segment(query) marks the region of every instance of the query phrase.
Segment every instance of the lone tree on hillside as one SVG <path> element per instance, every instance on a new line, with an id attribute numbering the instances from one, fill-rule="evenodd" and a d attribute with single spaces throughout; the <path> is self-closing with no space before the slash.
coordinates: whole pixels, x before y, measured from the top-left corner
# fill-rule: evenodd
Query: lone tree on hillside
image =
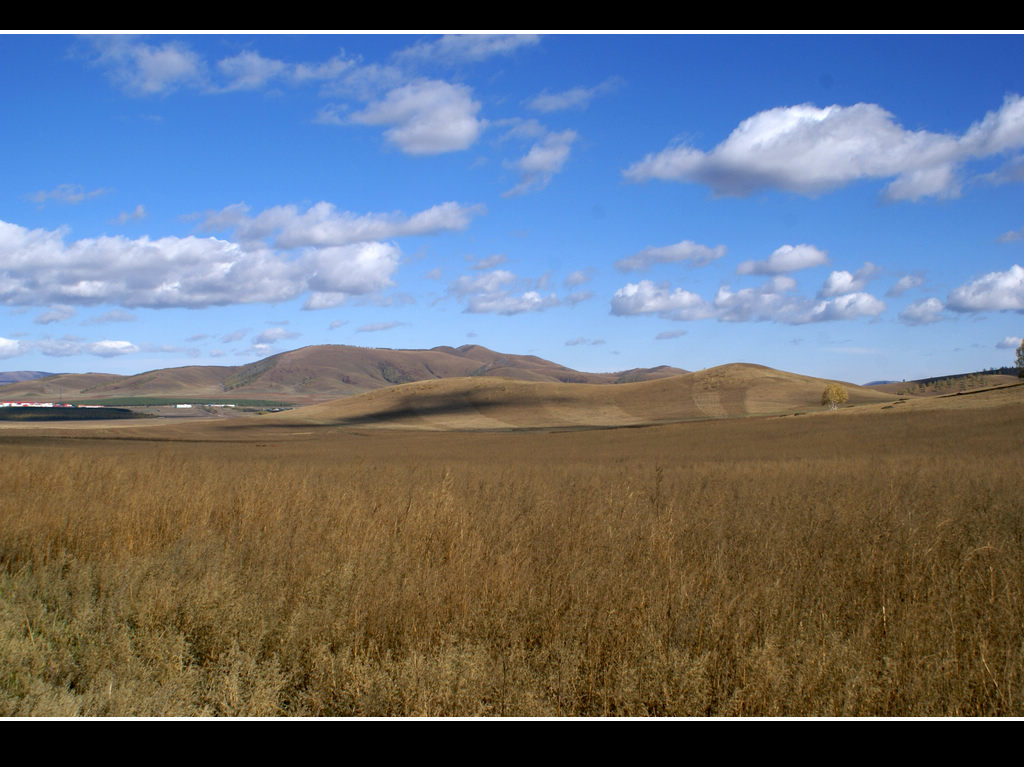
<path id="1" fill-rule="evenodd" d="M 840 404 L 845 403 L 848 399 L 848 393 L 845 388 L 836 383 L 828 383 L 824 390 L 821 403 L 823 406 L 827 405 L 830 410 L 836 410 Z"/>
<path id="2" fill-rule="evenodd" d="M 1022 339 L 1020 345 L 1016 351 L 1016 365 L 1018 369 L 1018 377 L 1024 378 L 1024 339 Z"/>

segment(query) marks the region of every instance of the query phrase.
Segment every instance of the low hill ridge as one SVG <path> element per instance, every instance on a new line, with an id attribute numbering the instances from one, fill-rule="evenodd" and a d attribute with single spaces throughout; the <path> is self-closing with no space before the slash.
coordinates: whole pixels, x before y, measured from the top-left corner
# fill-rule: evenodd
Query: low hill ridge
<path id="1" fill-rule="evenodd" d="M 411 382 L 464 377 L 495 377 L 537 382 L 566 383 L 614 383 L 655 379 L 687 372 L 681 369 L 664 366 L 613 373 L 590 373 L 578 371 L 532 355 L 503 354 L 474 343 L 458 347 L 440 346 L 424 350 L 370 348 L 341 345 L 315 345 L 284 352 L 241 366 L 189 366 L 153 370 L 130 376 L 107 374 L 67 374 L 0 386 L 0 399 L 66 400 L 98 400 L 131 397 L 224 399 L 226 395 L 243 399 L 285 400 L 301 404 L 312 404 Z"/>
<path id="2" fill-rule="evenodd" d="M 542 428 L 617 427 L 695 420 L 819 410 L 821 394 L 828 380 L 785 372 L 759 365 L 736 363 L 654 380 L 614 385 L 553 383 L 503 379 L 458 378 L 404 384 L 350 398 L 323 403 L 273 417 L 276 424 L 396 427 L 435 430 L 474 430 Z M 847 383 L 850 404 L 893 401 L 895 396 Z"/>

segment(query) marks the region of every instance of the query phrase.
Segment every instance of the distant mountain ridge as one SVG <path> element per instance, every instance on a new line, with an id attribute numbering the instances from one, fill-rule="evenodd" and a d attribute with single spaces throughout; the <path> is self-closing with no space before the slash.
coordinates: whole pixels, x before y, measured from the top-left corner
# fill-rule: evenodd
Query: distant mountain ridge
<path id="1" fill-rule="evenodd" d="M 509 378 L 522 381 L 556 383 L 634 383 L 684 374 L 686 370 L 665 365 L 608 373 L 581 372 L 532 355 L 503 354 L 473 343 L 458 347 L 440 346 L 425 350 L 368 348 L 342 345 L 307 346 L 239 366 L 189 366 L 159 369 L 130 376 L 97 373 L 52 375 L 46 378 L 26 379 L 0 387 L 0 399 L 30 399 L 99 400 L 132 397 L 180 397 L 220 399 L 235 397 L 242 399 L 287 400 L 301 405 L 322 402 L 404 383 L 459 377 Z"/>
<path id="2" fill-rule="evenodd" d="M 23 382 L 52 376 L 57 374 L 48 372 L 38 371 L 0 371 L 0 385 Z"/>

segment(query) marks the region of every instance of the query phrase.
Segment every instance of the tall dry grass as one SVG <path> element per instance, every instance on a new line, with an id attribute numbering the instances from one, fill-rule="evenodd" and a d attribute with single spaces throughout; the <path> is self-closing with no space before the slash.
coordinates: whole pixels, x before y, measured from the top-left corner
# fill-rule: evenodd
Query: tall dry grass
<path id="1" fill-rule="evenodd" d="M 1024 444 L 1001 412 L 961 412 L 722 422 L 606 432 L 492 435 L 318 433 L 310 440 L 237 444 L 8 439 L 0 447 L 0 715 L 659 715 L 1024 715 Z"/>

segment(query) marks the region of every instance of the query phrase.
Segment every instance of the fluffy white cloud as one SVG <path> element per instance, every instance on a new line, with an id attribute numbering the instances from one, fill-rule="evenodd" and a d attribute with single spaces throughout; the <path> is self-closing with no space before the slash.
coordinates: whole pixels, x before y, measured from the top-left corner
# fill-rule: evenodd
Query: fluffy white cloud
<path id="1" fill-rule="evenodd" d="M 473 295 L 468 298 L 466 312 L 471 313 L 492 313 L 508 315 L 537 311 L 559 305 L 559 300 L 555 294 L 543 295 L 537 291 L 527 291 L 519 295 L 514 295 L 503 292 L 493 293 L 484 293 Z"/>
<path id="2" fill-rule="evenodd" d="M 777 275 L 758 287 L 734 291 L 728 286 L 721 286 L 710 304 L 697 294 L 677 288 L 672 292 L 666 285 L 658 285 L 646 280 L 627 285 L 615 293 L 611 301 L 612 313 L 618 315 L 645 314 L 653 313 L 666 319 L 691 320 L 714 318 L 724 322 L 768 321 L 793 324 L 855 319 L 859 317 L 874 317 L 885 311 L 885 304 L 874 296 L 861 292 L 852 293 L 825 300 L 814 301 L 795 295 L 796 281 L 787 275 Z"/>
<path id="3" fill-rule="evenodd" d="M 525 156 L 516 161 L 511 165 L 521 172 L 521 180 L 516 186 L 504 193 L 504 196 L 513 196 L 543 189 L 549 184 L 553 176 L 562 170 L 570 155 L 571 146 L 578 136 L 572 129 L 557 133 L 549 133 L 541 140 L 535 143 Z"/>
<path id="4" fill-rule="evenodd" d="M 539 41 L 539 36 L 534 34 L 515 35 L 511 34 L 448 34 L 436 40 L 418 43 L 396 54 L 397 58 L 402 59 L 454 61 L 480 61 L 496 55 L 507 55 L 522 47 L 536 45 Z"/>
<path id="5" fill-rule="evenodd" d="M 314 291 L 313 304 L 336 305 L 347 296 L 369 293 L 391 285 L 391 276 L 398 267 L 400 252 L 396 245 L 370 241 L 335 247 L 308 248 L 295 255 L 279 252 L 264 245 L 242 245 L 217 238 L 177 237 L 131 239 L 120 236 L 82 239 L 66 244 L 63 231 L 31 230 L 0 220 L 0 303 L 11 305 L 76 305 L 115 304 L 126 307 L 194 307 L 261 302 L 274 303 L 294 298 L 307 291 Z"/>
<path id="6" fill-rule="evenodd" d="M 856 292 L 817 303 L 805 321 L 810 322 L 845 320 L 850 320 L 862 317 L 876 317 L 885 311 L 886 307 L 884 302 L 872 295 L 862 292 Z"/>
<path id="7" fill-rule="evenodd" d="M 771 254 L 768 259 L 760 261 L 749 260 L 741 263 L 737 269 L 737 273 L 742 275 L 751 274 L 772 275 L 785 273 L 827 264 L 828 260 L 826 251 L 822 251 L 811 245 L 803 244 L 795 246 L 786 244 L 780 247 Z"/>
<path id="8" fill-rule="evenodd" d="M 695 265 L 704 265 L 722 257 L 726 254 L 726 248 L 723 244 L 713 248 L 690 241 L 686 240 L 672 245 L 656 247 L 648 247 L 630 257 L 619 260 L 614 265 L 621 271 L 644 270 L 657 263 L 672 263 L 684 261 L 688 261 Z"/>
<path id="9" fill-rule="evenodd" d="M 308 253 L 303 263 L 309 274 L 307 281 L 308 287 L 316 293 L 327 294 L 365 295 L 392 285 L 390 277 L 397 268 L 401 251 L 391 243 L 369 242 L 321 249 Z"/>
<path id="10" fill-rule="evenodd" d="M 886 305 L 874 296 L 861 292 L 847 294 L 823 301 L 811 301 L 788 293 L 795 288 L 795 281 L 787 277 L 777 277 L 758 288 L 750 288 L 732 292 L 726 287 L 720 288 L 714 302 L 720 321 L 771 321 L 794 325 L 827 321 L 851 320 L 861 317 L 874 317 L 885 311 Z"/>
<path id="11" fill-rule="evenodd" d="M 462 275 L 449 286 L 448 292 L 466 303 L 466 313 L 492 313 L 506 315 L 537 311 L 556 306 L 561 303 L 555 294 L 542 295 L 537 288 L 517 294 L 513 289 L 517 284 L 521 290 L 523 286 L 516 275 L 506 270 L 496 270 L 489 273 L 474 276 Z M 544 278 L 535 281 L 538 288 L 543 284 Z"/>
<path id="12" fill-rule="evenodd" d="M 965 151 L 976 157 L 985 157 L 1020 148 L 1024 143 L 1024 99 L 1014 93 L 1005 97 L 1002 107 L 998 110 L 987 113 L 983 120 L 972 125 L 960 141 Z"/>
<path id="13" fill-rule="evenodd" d="M 433 234 L 445 231 L 462 231 L 468 227 L 473 217 L 486 211 L 483 205 L 464 206 L 454 202 L 442 203 L 408 217 L 397 213 L 387 214 L 372 213 L 363 215 L 337 210 L 333 204 L 321 201 L 302 212 L 294 205 L 277 206 L 265 210 L 255 216 L 249 216 L 249 207 L 243 203 L 233 204 L 219 211 L 207 212 L 201 226 L 202 231 L 213 232 L 231 230 L 234 239 L 244 243 L 257 242 L 272 236 L 274 246 L 287 249 L 306 246 L 328 247 L 408 236 Z"/>
<path id="14" fill-rule="evenodd" d="M 769 280 L 758 288 L 746 288 L 733 292 L 728 285 L 718 288 L 713 304 L 718 320 L 729 322 L 764 321 L 778 321 L 796 325 L 805 320 L 809 306 L 806 301 L 790 295 L 796 286 L 796 281 L 787 276 L 779 275 Z"/>
<path id="15" fill-rule="evenodd" d="M 76 356 L 84 353 L 109 358 L 139 352 L 139 347 L 129 341 L 121 340 L 102 340 L 94 342 L 85 342 L 83 339 L 71 336 L 66 336 L 60 339 L 45 339 L 22 345 L 23 352 L 29 348 L 47 356 L 60 357 Z"/>
<path id="16" fill-rule="evenodd" d="M 516 282 L 516 275 L 506 270 L 496 270 L 487 274 L 474 277 L 465 275 L 461 276 L 449 286 L 449 291 L 461 298 L 478 293 L 495 293 L 504 290 L 506 286 Z"/>
<path id="17" fill-rule="evenodd" d="M 833 271 L 826 280 L 821 292 L 821 296 L 828 297 L 862 291 L 868 281 L 880 274 L 881 269 L 870 262 L 866 262 L 855 274 L 845 270 Z"/>
<path id="18" fill-rule="evenodd" d="M 611 313 L 617 315 L 656 314 L 666 319 L 683 320 L 703 319 L 714 315 L 714 309 L 697 294 L 677 288 L 673 292 L 665 285 L 657 285 L 647 280 L 642 280 L 638 283 L 630 283 L 616 291 L 611 301 Z"/>
<path id="19" fill-rule="evenodd" d="M 12 357 L 22 353 L 22 347 L 21 342 L 17 340 L 0 337 L 0 359 L 4 359 Z"/>
<path id="20" fill-rule="evenodd" d="M 103 340 L 83 346 L 83 350 L 94 355 L 104 357 L 111 357 L 138 352 L 140 348 L 128 341 L 120 340 Z"/>
<path id="21" fill-rule="evenodd" d="M 1007 310 L 1024 311 L 1024 268 L 1016 264 L 1004 272 L 993 272 L 953 290 L 948 296 L 947 307 L 957 312 L 970 312 Z"/>
<path id="22" fill-rule="evenodd" d="M 1018 349 L 1024 339 L 1020 338 L 1022 337 L 1007 336 L 1004 339 L 996 344 L 996 348 L 1005 349 Z"/>
<path id="23" fill-rule="evenodd" d="M 47 356 L 59 357 L 72 356 L 82 353 L 82 346 L 81 339 L 66 337 L 58 340 L 48 339 L 44 339 L 33 343 L 32 348 Z"/>
<path id="24" fill-rule="evenodd" d="M 624 171 L 626 178 L 635 182 L 656 179 L 706 184 L 718 195 L 744 196 L 769 187 L 805 195 L 817 195 L 861 179 L 893 179 L 885 191 L 889 198 L 915 200 L 925 197 L 955 197 L 960 191 L 957 169 L 970 158 L 986 157 L 1024 146 L 1024 98 L 1010 94 L 1001 108 L 972 126 L 962 137 L 904 129 L 891 114 L 875 104 L 860 103 L 845 107 L 837 105 L 821 108 L 808 104 L 769 109 L 742 121 L 726 140 L 707 153 L 685 145 L 671 146 L 658 153 L 650 154 Z"/>
<path id="25" fill-rule="evenodd" d="M 350 121 L 361 124 L 394 126 L 385 130 L 385 137 L 408 155 L 430 155 L 467 149 L 477 140 L 485 125 L 477 116 L 481 105 L 473 99 L 469 87 L 436 80 L 419 80 L 389 91 L 383 99 L 371 103 L 363 110 L 352 115 Z"/>
<path id="26" fill-rule="evenodd" d="M 933 323 L 942 320 L 941 313 L 945 307 L 939 299 L 932 297 L 911 303 L 899 316 L 900 321 L 909 325 L 920 325 Z"/>

